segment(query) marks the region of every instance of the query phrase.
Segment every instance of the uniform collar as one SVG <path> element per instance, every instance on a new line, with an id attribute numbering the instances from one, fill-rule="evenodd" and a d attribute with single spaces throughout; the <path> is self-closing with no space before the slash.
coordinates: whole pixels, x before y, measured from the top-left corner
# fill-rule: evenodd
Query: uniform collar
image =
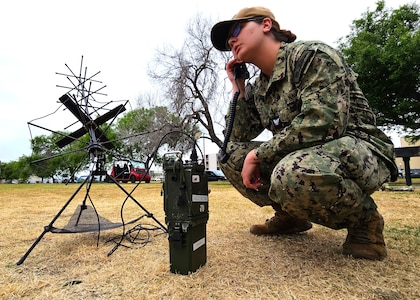
<path id="1" fill-rule="evenodd" d="M 286 77 L 286 51 L 287 43 L 281 43 L 278 52 L 272 75 L 270 78 L 261 73 L 259 77 L 259 80 L 257 84 L 255 94 L 257 95 L 264 96 L 268 91 L 273 83 L 281 80 Z"/>

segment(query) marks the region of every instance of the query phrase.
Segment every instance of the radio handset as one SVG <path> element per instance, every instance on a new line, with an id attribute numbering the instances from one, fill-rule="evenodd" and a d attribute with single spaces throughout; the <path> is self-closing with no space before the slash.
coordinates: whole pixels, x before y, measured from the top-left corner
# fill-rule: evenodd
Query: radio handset
<path id="1" fill-rule="evenodd" d="M 249 78 L 249 73 L 245 64 L 245 63 L 238 63 L 234 65 L 233 69 L 234 75 L 234 79 L 244 79 L 244 80 Z"/>
<path id="2" fill-rule="evenodd" d="M 238 63 L 233 66 L 233 71 L 234 75 L 235 83 L 237 87 L 237 91 L 234 95 L 231 103 L 230 110 L 229 121 L 226 129 L 224 141 L 221 149 L 219 158 L 221 163 L 226 163 L 229 158 L 229 154 L 226 151 L 228 141 L 232 132 L 235 115 L 236 109 L 236 105 L 240 92 L 240 88 L 237 79 L 242 79 L 244 80 L 249 78 L 249 73 L 246 67 L 245 63 Z"/>

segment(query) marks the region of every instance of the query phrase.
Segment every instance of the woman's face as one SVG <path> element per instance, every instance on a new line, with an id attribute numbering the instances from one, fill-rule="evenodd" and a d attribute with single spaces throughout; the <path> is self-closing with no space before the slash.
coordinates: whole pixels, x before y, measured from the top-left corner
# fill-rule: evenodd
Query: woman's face
<path id="1" fill-rule="evenodd" d="M 243 62 L 252 62 L 252 57 L 256 52 L 257 48 L 261 46 L 264 35 L 264 21 L 262 24 L 252 21 L 248 22 L 244 22 L 233 25 L 232 32 L 237 36 L 232 36 L 232 34 L 228 40 L 228 43 L 231 49 L 233 56 L 239 60 Z M 238 26 L 240 26 L 240 31 L 238 27 Z M 240 32 L 236 35 L 238 31 Z"/>

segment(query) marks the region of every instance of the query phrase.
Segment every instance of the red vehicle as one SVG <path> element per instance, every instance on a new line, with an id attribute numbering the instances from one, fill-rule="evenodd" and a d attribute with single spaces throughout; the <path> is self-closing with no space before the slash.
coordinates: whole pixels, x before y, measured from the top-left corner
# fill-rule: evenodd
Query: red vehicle
<path id="1" fill-rule="evenodd" d="M 129 181 L 133 183 L 137 181 L 145 181 L 146 183 L 150 183 L 151 177 L 149 173 L 147 173 L 147 169 L 145 163 L 138 161 L 126 159 L 121 159 L 117 161 L 114 161 L 110 175 L 112 177 L 117 181 L 125 183 Z"/>

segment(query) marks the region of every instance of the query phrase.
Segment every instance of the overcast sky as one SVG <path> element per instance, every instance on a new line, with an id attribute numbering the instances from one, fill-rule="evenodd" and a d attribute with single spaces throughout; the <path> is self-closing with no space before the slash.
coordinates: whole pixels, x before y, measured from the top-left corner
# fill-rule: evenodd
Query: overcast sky
<path id="1" fill-rule="evenodd" d="M 376 0 L 307 0 L 235 1 L 165 0 L 145 1 L 131 0 L 127 1 L 85 0 L 59 1 L 55 0 L 15 0 L 1 1 L 0 8 L 0 154 L 0 162 L 16 160 L 23 155 L 31 155 L 28 122 L 53 111 L 58 107 L 57 100 L 66 91 L 56 86 L 62 79 L 56 72 L 67 73 L 66 64 L 75 71 L 79 69 L 81 57 L 84 56 L 84 64 L 91 73 L 102 72 L 96 77 L 106 85 L 104 91 L 107 95 L 104 101 L 119 100 L 129 100 L 133 107 L 137 96 L 154 88 L 150 84 L 146 73 L 146 69 L 156 50 L 164 45 L 179 46 L 183 42 L 186 24 L 199 13 L 216 21 L 229 19 L 242 8 L 259 5 L 267 7 L 273 12 L 281 27 L 290 30 L 296 34 L 299 40 L 321 40 L 333 46 L 337 45 L 337 40 L 349 33 L 352 20 L 359 18 L 367 9 L 374 10 Z M 385 6 L 395 8 L 414 1 L 387 0 Z M 63 130 L 51 124 L 50 129 Z"/>

